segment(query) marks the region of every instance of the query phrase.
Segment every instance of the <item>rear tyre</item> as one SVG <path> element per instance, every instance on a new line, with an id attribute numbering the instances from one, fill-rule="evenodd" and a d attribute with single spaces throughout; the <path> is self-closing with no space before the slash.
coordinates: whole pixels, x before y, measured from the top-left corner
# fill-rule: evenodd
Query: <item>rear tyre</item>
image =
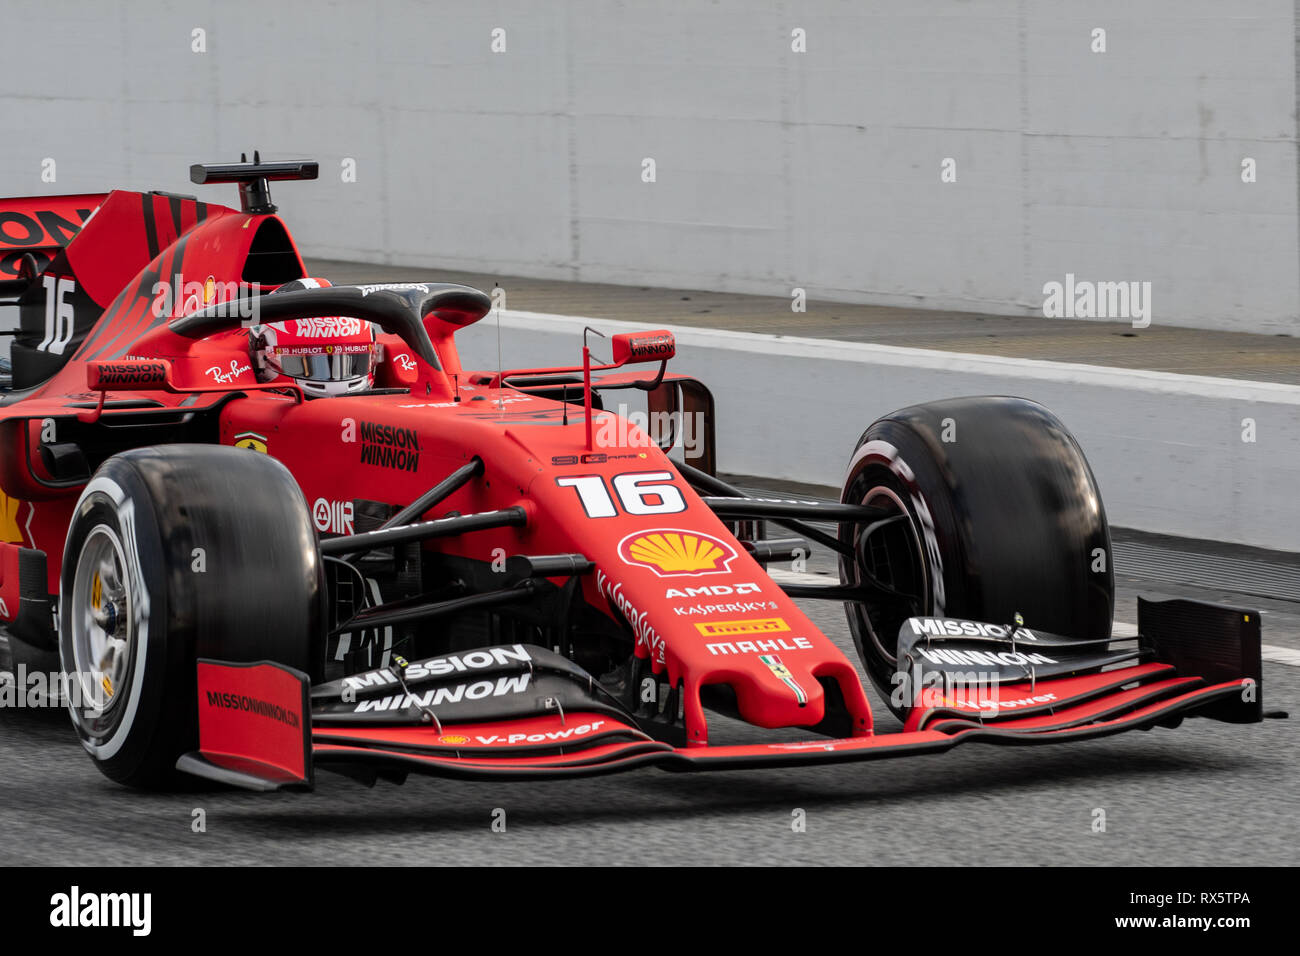
<path id="1" fill-rule="evenodd" d="M 98 768 L 116 782 L 143 788 L 163 788 L 180 782 L 174 764 L 180 755 L 196 748 L 196 658 L 207 657 L 238 662 L 271 660 L 319 677 L 323 663 L 323 583 L 315 530 L 304 497 L 289 471 L 275 459 L 247 450 L 205 445 L 175 445 L 135 450 L 112 457 L 101 466 L 82 493 L 71 522 L 61 570 L 59 652 L 71 691 L 68 706 L 76 732 Z"/>
<path id="2" fill-rule="evenodd" d="M 1078 443 L 1055 415 L 1038 403 L 1011 397 L 976 397 L 923 404 L 899 410 L 872 424 L 861 438 L 851 459 L 841 501 L 883 507 L 893 519 L 872 524 L 841 523 L 838 538 L 852 549 L 852 557 L 840 556 L 843 584 L 885 586 L 872 601 L 845 604 L 851 629 L 866 673 L 896 714 L 907 708 L 893 696 L 898 630 L 911 616 L 949 616 L 1007 625 L 1019 611 L 1029 627 L 1079 638 L 1109 638 L 1114 605 L 1109 530 L 1096 482 Z"/>

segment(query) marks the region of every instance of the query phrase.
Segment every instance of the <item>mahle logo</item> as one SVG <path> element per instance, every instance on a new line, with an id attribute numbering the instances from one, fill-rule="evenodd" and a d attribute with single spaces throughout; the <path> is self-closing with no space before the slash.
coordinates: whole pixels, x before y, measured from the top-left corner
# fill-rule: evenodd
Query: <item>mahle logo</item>
<path id="1" fill-rule="evenodd" d="M 624 538 L 619 545 L 619 555 L 625 563 L 649 568 L 661 577 L 719 573 L 729 570 L 730 563 L 737 557 L 737 552 L 731 545 L 710 535 L 676 529 L 657 529 L 652 531 L 635 533 Z"/>

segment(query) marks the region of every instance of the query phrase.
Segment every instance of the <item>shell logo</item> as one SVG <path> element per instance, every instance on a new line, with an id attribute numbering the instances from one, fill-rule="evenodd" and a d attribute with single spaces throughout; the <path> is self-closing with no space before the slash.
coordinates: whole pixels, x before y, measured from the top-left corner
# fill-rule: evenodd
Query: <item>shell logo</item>
<path id="1" fill-rule="evenodd" d="M 462 745 L 470 742 L 470 738 L 463 735 L 447 734 L 449 735 L 443 735 L 438 738 L 440 743 L 448 745 Z"/>
<path id="2" fill-rule="evenodd" d="M 20 522 L 20 513 L 23 502 L 19 499 L 7 496 L 4 492 L 0 490 L 0 541 L 20 544 L 24 543 L 24 535 L 22 526 Z"/>
<path id="3" fill-rule="evenodd" d="M 216 299 L 216 284 L 214 276 L 209 275 L 204 283 L 203 292 L 203 302 L 205 306 L 213 304 Z"/>
<path id="4" fill-rule="evenodd" d="M 619 544 L 619 556 L 625 563 L 649 568 L 661 577 L 710 574 L 726 572 L 738 553 L 733 546 L 711 535 L 679 529 L 657 529 L 627 535 Z"/>

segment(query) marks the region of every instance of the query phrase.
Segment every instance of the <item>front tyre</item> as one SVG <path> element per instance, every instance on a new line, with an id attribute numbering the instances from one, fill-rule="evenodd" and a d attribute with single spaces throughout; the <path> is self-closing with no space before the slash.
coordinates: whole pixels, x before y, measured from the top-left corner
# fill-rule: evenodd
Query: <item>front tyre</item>
<path id="1" fill-rule="evenodd" d="M 1114 604 L 1109 529 L 1097 484 L 1077 442 L 1058 418 L 1042 405 L 1016 397 L 979 397 L 934 402 L 902 409 L 873 423 L 862 436 L 851 459 L 841 501 L 880 507 L 887 517 L 874 523 L 841 523 L 838 537 L 852 554 L 841 556 L 841 582 L 874 591 L 874 598 L 846 605 L 853 638 L 868 676 L 897 714 L 907 707 L 894 699 L 898 630 L 911 616 L 947 616 L 1008 625 L 1019 611 L 1028 627 L 1083 639 L 1109 638 Z"/>
<path id="2" fill-rule="evenodd" d="M 76 507 L 65 546 L 60 585 L 59 647 L 62 669 L 69 674 L 69 711 L 79 738 L 98 768 L 116 782 L 143 788 L 162 788 L 177 781 L 176 758 L 197 746 L 195 663 L 200 656 L 242 662 L 267 659 L 319 676 L 323 663 L 323 584 L 315 531 L 303 495 L 288 470 L 276 460 L 248 450 L 206 445 L 175 445 L 135 450 L 109 458 L 87 484 Z"/>

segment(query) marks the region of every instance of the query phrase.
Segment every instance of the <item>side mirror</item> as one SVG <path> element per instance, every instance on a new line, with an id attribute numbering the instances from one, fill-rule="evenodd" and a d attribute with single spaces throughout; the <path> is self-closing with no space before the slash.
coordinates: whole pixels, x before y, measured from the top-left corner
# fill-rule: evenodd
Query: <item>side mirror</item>
<path id="1" fill-rule="evenodd" d="M 623 333 L 611 337 L 612 365 L 619 366 L 632 363 L 639 363 L 668 360 L 675 356 L 675 339 L 673 333 L 663 329 L 643 332 Z"/>
<path id="2" fill-rule="evenodd" d="M 168 390 L 171 376 L 171 363 L 162 359 L 144 360 L 92 361 L 86 363 L 87 383 L 90 390 L 103 391 L 143 390 L 156 391 Z"/>

